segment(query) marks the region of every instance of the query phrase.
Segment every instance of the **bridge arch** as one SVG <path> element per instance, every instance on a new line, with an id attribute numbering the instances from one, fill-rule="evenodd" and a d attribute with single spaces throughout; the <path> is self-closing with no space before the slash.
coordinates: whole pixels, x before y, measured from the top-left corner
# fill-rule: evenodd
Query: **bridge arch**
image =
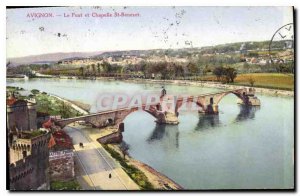
<path id="1" fill-rule="evenodd" d="M 245 102 L 246 92 L 239 93 L 234 91 L 227 91 L 229 92 L 225 92 L 221 94 L 218 96 L 219 95 L 215 96 L 215 98 L 213 100 L 213 104 L 214 104 L 218 105 L 222 99 L 226 96 L 230 94 L 232 94 L 239 98 L 240 99 L 244 102 Z"/>
<path id="2" fill-rule="evenodd" d="M 190 97 L 189 97 L 185 99 L 181 98 L 183 99 L 178 99 L 175 107 L 175 113 L 178 117 L 179 113 L 178 115 L 179 111 L 178 113 L 179 110 L 184 104 L 193 103 L 195 104 L 204 110 L 205 109 L 205 105 L 199 100 L 199 98 L 196 99 L 196 97 L 192 96 Z"/>
<path id="3" fill-rule="evenodd" d="M 175 113 L 178 117 L 178 110 L 185 104 L 190 103 L 194 103 L 201 108 L 204 112 L 209 113 L 214 113 L 214 111 L 218 108 L 214 109 L 213 107 L 217 107 L 220 102 L 225 96 L 229 94 L 233 94 L 246 104 L 250 103 L 249 102 L 249 99 L 247 93 L 247 88 L 242 88 L 244 89 L 240 89 L 222 92 L 218 93 L 214 93 L 197 96 L 191 96 L 187 98 L 182 98 L 178 99 L 176 105 L 175 109 Z"/>
<path id="4" fill-rule="evenodd" d="M 123 117 L 116 125 L 116 127 L 120 132 L 124 132 L 126 130 L 131 129 L 129 127 L 136 129 L 139 127 L 139 124 L 156 124 L 156 121 L 157 123 L 159 117 L 158 117 L 153 113 L 148 110 L 142 109 L 138 109 L 140 110 L 132 110 L 125 115 Z M 138 120 L 136 120 L 136 118 L 138 115 Z M 127 126 L 128 123 L 128 128 Z"/>
<path id="5" fill-rule="evenodd" d="M 133 113 L 138 111 L 142 111 L 147 113 L 149 114 L 157 120 L 159 116 L 159 111 L 158 113 L 157 106 L 155 105 L 151 105 L 153 106 L 148 106 L 147 108 L 143 106 L 142 108 L 135 108 L 129 109 L 126 113 L 122 114 L 121 115 L 117 117 L 117 119 L 115 123 L 118 124 L 122 123 L 126 117 Z"/>
<path id="6" fill-rule="evenodd" d="M 125 115 L 122 120 L 122 122 L 130 115 L 136 112 L 143 112 L 148 114 L 154 118 L 157 119 L 157 114 L 152 112 L 148 110 L 143 109 L 141 110 L 132 110 Z"/>
<path id="7" fill-rule="evenodd" d="M 121 109 L 109 111 L 105 111 L 97 113 L 86 115 L 80 117 L 76 117 L 67 119 L 54 120 L 55 124 L 60 126 L 62 128 L 74 122 L 79 121 L 84 121 L 94 126 L 95 127 L 104 127 L 112 125 L 117 125 L 123 121 L 128 115 L 138 110 L 142 110 L 146 112 L 152 116 L 156 119 L 159 117 L 159 114 L 157 105 L 153 105 L 146 107 L 147 106 L 143 106 L 140 108 L 138 107 L 125 109 Z"/>

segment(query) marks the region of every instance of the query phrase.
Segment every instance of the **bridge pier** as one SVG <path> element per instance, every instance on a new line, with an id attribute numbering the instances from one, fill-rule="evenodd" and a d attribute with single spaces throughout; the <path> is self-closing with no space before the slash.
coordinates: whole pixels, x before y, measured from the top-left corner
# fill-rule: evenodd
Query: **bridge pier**
<path id="1" fill-rule="evenodd" d="M 218 105 L 216 104 L 212 104 L 208 106 L 206 111 L 204 112 L 207 114 L 219 114 L 218 107 Z"/>
<path id="2" fill-rule="evenodd" d="M 179 124 L 178 116 L 174 113 L 168 112 L 162 112 L 164 113 L 160 113 L 157 118 L 156 122 L 159 124 L 168 124 L 175 125 Z"/>
<path id="3" fill-rule="evenodd" d="M 204 110 L 199 110 L 199 113 L 210 115 L 213 115 L 211 114 L 215 115 L 219 114 L 218 105 L 216 104 L 210 104 L 206 106 Z"/>
<path id="4" fill-rule="evenodd" d="M 239 99 L 237 103 L 241 105 L 252 106 L 259 106 L 261 105 L 260 101 L 257 97 L 253 96 L 249 96 L 245 97 L 245 99 L 247 101 L 244 101 L 240 99 Z"/>

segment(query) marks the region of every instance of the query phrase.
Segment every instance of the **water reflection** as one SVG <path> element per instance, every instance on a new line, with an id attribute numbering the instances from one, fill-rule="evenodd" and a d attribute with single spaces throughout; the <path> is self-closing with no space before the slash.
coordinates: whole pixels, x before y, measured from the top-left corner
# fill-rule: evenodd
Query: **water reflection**
<path id="1" fill-rule="evenodd" d="M 167 125 L 161 124 L 163 125 L 156 124 L 153 130 L 147 140 L 148 143 L 152 143 L 156 141 L 165 141 L 170 144 L 174 145 L 177 149 L 179 146 L 179 131 L 178 126 L 171 125 Z M 219 115 L 209 115 L 199 114 L 199 119 L 197 125 L 194 130 L 199 131 L 204 131 L 210 129 L 212 129 L 216 127 L 221 126 L 222 123 L 220 119 Z M 255 118 L 255 112 L 260 109 L 259 108 L 259 107 L 240 105 L 240 111 L 238 115 L 236 116 L 235 120 L 236 122 L 245 121 L 251 119 L 251 120 Z"/>
<path id="2" fill-rule="evenodd" d="M 148 139 L 147 140 L 148 143 L 151 143 L 157 140 L 163 140 L 161 139 L 168 140 L 166 141 L 170 144 L 174 144 L 174 145 L 177 149 L 179 146 L 179 131 L 178 126 L 174 125 L 166 125 L 162 124 L 162 125 L 157 124 L 154 129 L 152 133 Z"/>
<path id="3" fill-rule="evenodd" d="M 255 112 L 259 110 L 260 108 L 261 107 L 252 106 L 240 105 L 240 111 L 236 118 L 236 122 L 244 121 L 250 119 L 252 120 L 255 119 Z"/>
<path id="4" fill-rule="evenodd" d="M 209 115 L 199 114 L 199 120 L 195 129 L 195 130 L 199 131 L 209 129 L 207 128 L 211 128 L 219 126 L 221 123 L 219 119 L 219 115 Z"/>

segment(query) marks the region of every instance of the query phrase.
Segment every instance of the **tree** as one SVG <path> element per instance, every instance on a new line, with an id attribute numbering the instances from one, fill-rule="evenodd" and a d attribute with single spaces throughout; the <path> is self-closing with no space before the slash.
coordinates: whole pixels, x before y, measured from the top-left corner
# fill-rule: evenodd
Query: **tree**
<path id="1" fill-rule="evenodd" d="M 84 75 L 84 68 L 82 67 L 80 67 L 79 70 L 80 71 L 82 76 Z"/>
<path id="2" fill-rule="evenodd" d="M 142 62 L 141 60 L 140 66 L 140 70 L 143 74 L 146 78 L 148 74 L 147 69 L 148 71 L 148 64 L 143 60 Z"/>
<path id="3" fill-rule="evenodd" d="M 184 69 L 182 65 L 178 65 L 174 64 L 175 73 L 175 77 L 183 77 L 184 75 Z"/>
<path id="4" fill-rule="evenodd" d="M 66 102 L 62 102 L 58 104 L 58 113 L 60 114 L 62 118 L 70 118 L 72 116 L 71 107 L 70 105 L 65 103 Z"/>
<path id="5" fill-rule="evenodd" d="M 292 62 L 288 62 L 290 63 L 279 63 L 275 64 L 276 71 L 280 73 L 294 73 L 294 63 Z"/>
<path id="6" fill-rule="evenodd" d="M 211 70 L 208 65 L 205 65 L 205 67 L 202 71 L 202 74 L 205 75 L 209 72 L 211 72 Z"/>
<path id="7" fill-rule="evenodd" d="M 31 92 L 31 93 L 35 95 L 39 93 L 40 91 L 36 89 L 32 89 Z"/>
<path id="8" fill-rule="evenodd" d="M 52 104 L 50 100 L 45 96 L 40 96 L 36 97 L 37 99 L 37 111 L 39 112 L 50 113 L 51 109 L 51 107 L 50 107 Z"/>
<path id="9" fill-rule="evenodd" d="M 105 61 L 101 64 L 101 65 L 105 73 L 110 73 L 112 71 L 112 67 L 111 64 Z"/>
<path id="10" fill-rule="evenodd" d="M 91 64 L 92 70 L 94 75 L 96 75 L 96 71 L 95 64 Z"/>
<path id="11" fill-rule="evenodd" d="M 197 74 L 198 72 L 198 66 L 197 68 L 196 64 L 192 63 L 189 63 L 187 66 L 187 68 L 190 74 Z"/>
<path id="12" fill-rule="evenodd" d="M 252 76 L 248 78 L 249 83 L 251 87 L 253 87 L 255 82 L 254 78 Z"/>
<path id="13" fill-rule="evenodd" d="M 232 82 L 234 82 L 234 80 L 237 76 L 237 72 L 235 68 L 227 67 L 229 68 L 225 68 L 225 75 L 226 81 L 227 83 Z"/>
<path id="14" fill-rule="evenodd" d="M 175 64 L 173 63 L 167 63 L 166 66 L 167 66 L 166 71 L 167 69 L 166 75 L 166 79 L 174 79 L 175 73 Z"/>
<path id="15" fill-rule="evenodd" d="M 100 63 L 97 63 L 97 69 L 99 75 L 100 73 Z"/>
<path id="16" fill-rule="evenodd" d="M 87 65 L 87 71 L 89 75 L 90 69 L 90 65 Z"/>
<path id="17" fill-rule="evenodd" d="M 213 71 L 213 74 L 217 77 L 217 81 L 221 81 L 219 80 L 224 76 L 225 72 L 225 70 L 223 66 L 218 66 L 220 67 L 216 67 Z"/>
<path id="18" fill-rule="evenodd" d="M 129 145 L 124 142 L 123 141 L 120 145 L 120 149 L 121 149 L 123 156 L 124 161 L 125 159 L 125 157 L 128 153 Z"/>

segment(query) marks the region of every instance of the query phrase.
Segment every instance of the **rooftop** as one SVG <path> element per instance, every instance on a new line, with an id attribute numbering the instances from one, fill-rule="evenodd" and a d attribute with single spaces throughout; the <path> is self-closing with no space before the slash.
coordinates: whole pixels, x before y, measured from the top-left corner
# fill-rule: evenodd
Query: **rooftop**
<path id="1" fill-rule="evenodd" d="M 12 106 L 17 100 L 15 100 L 17 99 L 13 97 L 9 97 L 6 101 L 6 105 Z"/>
<path id="2" fill-rule="evenodd" d="M 56 131 L 52 134 L 53 138 L 54 136 L 55 144 L 53 148 L 55 150 L 72 149 L 73 149 L 73 145 L 72 140 L 69 135 L 64 132 L 63 130 L 58 130 L 60 131 Z"/>

